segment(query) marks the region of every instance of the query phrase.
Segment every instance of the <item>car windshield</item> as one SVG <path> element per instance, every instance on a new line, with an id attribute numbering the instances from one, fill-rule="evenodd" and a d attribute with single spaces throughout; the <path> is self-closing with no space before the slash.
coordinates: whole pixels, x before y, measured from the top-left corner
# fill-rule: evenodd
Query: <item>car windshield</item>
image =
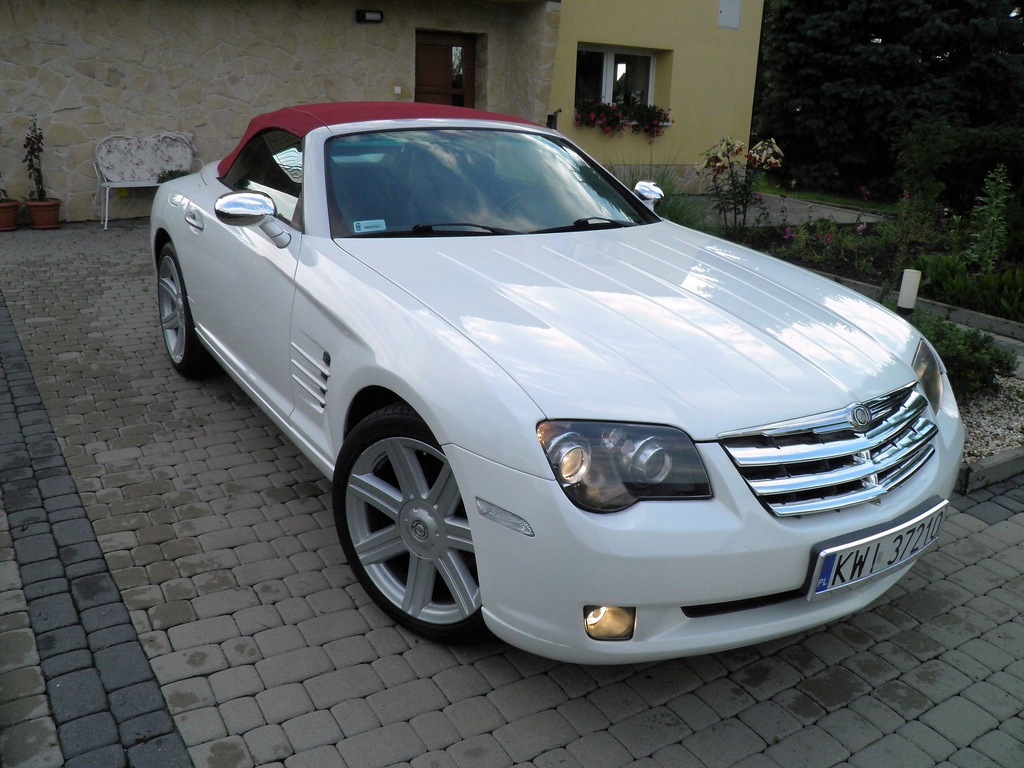
<path id="1" fill-rule="evenodd" d="M 644 206 L 606 174 L 568 145 L 553 137 L 509 130 L 452 128 L 389 131 L 346 135 L 333 138 L 326 147 L 327 191 L 333 237 L 363 237 L 516 234 L 632 226 L 657 220 Z"/>

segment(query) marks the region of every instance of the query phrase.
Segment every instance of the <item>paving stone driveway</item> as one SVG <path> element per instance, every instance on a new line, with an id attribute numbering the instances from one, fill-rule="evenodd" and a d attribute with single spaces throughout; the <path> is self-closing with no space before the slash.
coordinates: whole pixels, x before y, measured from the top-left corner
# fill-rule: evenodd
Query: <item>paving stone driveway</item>
<path id="1" fill-rule="evenodd" d="M 165 362 L 155 326 L 155 290 L 146 252 L 147 222 L 122 222 L 106 233 L 94 224 L 0 235 L 0 694 L 0 762 L 5 766 L 157 766 L 313 768 L 551 766 L 743 766 L 747 768 L 851 766 L 1024 766 L 1024 476 L 955 501 L 939 545 L 873 609 L 815 632 L 726 653 L 645 665 L 589 668 L 552 662 L 497 644 L 468 648 L 436 646 L 394 627 L 356 585 L 335 538 L 327 483 L 225 376 L 196 384 L 180 379 Z"/>

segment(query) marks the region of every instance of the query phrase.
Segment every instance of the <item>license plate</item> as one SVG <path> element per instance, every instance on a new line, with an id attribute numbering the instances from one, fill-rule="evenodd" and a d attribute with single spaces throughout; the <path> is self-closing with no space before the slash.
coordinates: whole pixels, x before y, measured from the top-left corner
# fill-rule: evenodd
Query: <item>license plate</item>
<path id="1" fill-rule="evenodd" d="M 869 529 L 844 540 L 834 540 L 818 545 L 815 549 L 808 599 L 813 600 L 876 577 L 913 561 L 935 542 L 939 534 L 948 502 L 937 497 L 913 510 L 891 525 L 887 525 L 881 530 Z"/>

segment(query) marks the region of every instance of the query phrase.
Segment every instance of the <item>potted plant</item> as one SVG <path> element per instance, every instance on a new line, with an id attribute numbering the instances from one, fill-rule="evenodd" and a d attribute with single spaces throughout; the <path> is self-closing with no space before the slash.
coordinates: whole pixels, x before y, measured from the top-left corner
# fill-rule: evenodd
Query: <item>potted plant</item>
<path id="1" fill-rule="evenodd" d="M 2 175 L 0 175 L 0 232 L 7 231 L 11 231 L 17 229 L 19 225 L 19 219 L 20 203 L 10 198 L 3 186 Z"/>
<path id="2" fill-rule="evenodd" d="M 43 181 L 41 159 L 44 143 L 43 134 L 37 123 L 37 118 L 34 114 L 24 144 L 26 154 L 24 160 L 27 166 L 31 188 L 28 200 L 24 203 L 29 212 L 30 225 L 37 229 L 52 229 L 60 226 L 59 215 L 60 199 L 47 197 Z"/>

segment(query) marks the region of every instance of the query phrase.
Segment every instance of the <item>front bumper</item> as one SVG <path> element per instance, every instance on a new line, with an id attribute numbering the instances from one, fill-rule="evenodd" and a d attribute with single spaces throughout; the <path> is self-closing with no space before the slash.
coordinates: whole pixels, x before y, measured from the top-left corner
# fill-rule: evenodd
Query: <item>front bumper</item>
<path id="1" fill-rule="evenodd" d="M 955 481 L 963 435 L 959 422 L 946 432 L 948 444 L 937 438 L 937 455 L 909 481 L 885 497 L 880 505 L 867 504 L 841 512 L 811 515 L 801 518 L 777 518 L 761 507 L 718 446 L 700 446 L 716 497 L 708 501 L 644 502 L 617 514 L 586 514 L 572 505 L 555 482 L 507 468 L 454 446 L 446 446 L 471 519 L 485 621 L 494 634 L 513 645 L 549 658 L 579 663 L 619 663 L 645 661 L 711 652 L 760 642 L 819 626 L 862 609 L 878 598 L 907 572 L 909 565 L 812 603 L 806 597 L 812 551 L 817 544 L 894 520 L 925 499 L 938 495 L 947 499 Z M 597 641 L 586 635 L 583 623 L 584 605 L 608 605 L 636 607 L 636 629 L 629 641 Z M 526 519 L 535 535 L 527 536 L 479 515 L 477 498 Z M 749 600 L 757 607 L 733 610 L 685 611 L 686 607 L 711 606 Z M 780 600 L 767 606 L 758 602 L 764 596 Z"/>

